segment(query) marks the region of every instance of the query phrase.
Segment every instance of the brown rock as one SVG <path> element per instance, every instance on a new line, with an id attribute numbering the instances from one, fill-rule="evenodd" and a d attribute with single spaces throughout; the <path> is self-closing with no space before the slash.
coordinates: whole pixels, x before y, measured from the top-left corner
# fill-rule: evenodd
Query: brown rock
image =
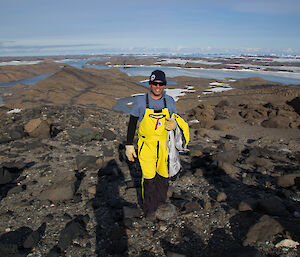
<path id="1" fill-rule="evenodd" d="M 204 203 L 204 207 L 205 209 L 209 209 L 212 208 L 212 204 L 211 201 L 207 200 L 209 201 L 205 201 Z"/>
<path id="2" fill-rule="evenodd" d="M 45 200 L 58 201 L 69 200 L 73 198 L 75 191 L 75 181 L 76 177 L 70 176 L 50 186 L 40 193 L 39 198 L 41 200 Z"/>
<path id="3" fill-rule="evenodd" d="M 300 177 L 300 173 L 296 173 L 292 174 L 284 175 L 278 178 L 277 183 L 278 186 L 281 187 L 285 188 L 290 187 L 294 185 L 295 185 L 295 178 Z"/>
<path id="4" fill-rule="evenodd" d="M 215 130 L 224 131 L 228 131 L 232 129 L 233 128 L 229 126 L 224 124 L 216 124 L 211 127 Z"/>
<path id="5" fill-rule="evenodd" d="M 268 240 L 271 240 L 273 236 L 284 231 L 284 229 L 280 223 L 274 219 L 266 215 L 263 215 L 257 223 L 250 228 L 243 243 L 244 247 L 245 246 L 251 245 L 257 242 L 264 242 Z"/>
<path id="6" fill-rule="evenodd" d="M 277 118 L 272 118 L 268 120 L 264 120 L 261 124 L 263 127 L 270 128 L 289 128 L 290 120 L 288 118 L 280 117 L 275 117 Z"/>
<path id="7" fill-rule="evenodd" d="M 196 201 L 193 201 L 186 203 L 184 206 L 185 211 L 187 212 L 191 212 L 196 211 L 200 209 L 201 209 L 201 205 Z"/>
<path id="8" fill-rule="evenodd" d="M 219 161 L 217 163 L 218 167 L 225 171 L 226 174 L 236 175 L 237 174 L 240 172 L 240 169 L 227 162 Z"/>
<path id="9" fill-rule="evenodd" d="M 238 207 L 238 209 L 240 212 L 247 211 L 252 211 L 256 208 L 257 204 L 257 201 L 254 199 L 247 199 L 241 202 L 240 203 Z"/>
<path id="10" fill-rule="evenodd" d="M 226 193 L 222 192 L 220 192 L 217 197 L 217 201 L 220 202 L 226 201 L 227 197 Z"/>
<path id="11" fill-rule="evenodd" d="M 156 210 L 156 218 L 160 220 L 165 221 L 173 217 L 177 216 L 177 210 L 175 206 L 169 203 L 166 203 L 162 205 Z"/>
<path id="12" fill-rule="evenodd" d="M 96 186 L 91 186 L 93 187 L 89 187 L 88 190 L 89 193 L 95 195 L 97 190 L 96 191 Z"/>
<path id="13" fill-rule="evenodd" d="M 25 125 L 24 129 L 31 137 L 38 138 L 46 138 L 50 137 L 50 127 L 48 122 L 40 118 L 38 118 L 36 119 L 31 120 Z"/>

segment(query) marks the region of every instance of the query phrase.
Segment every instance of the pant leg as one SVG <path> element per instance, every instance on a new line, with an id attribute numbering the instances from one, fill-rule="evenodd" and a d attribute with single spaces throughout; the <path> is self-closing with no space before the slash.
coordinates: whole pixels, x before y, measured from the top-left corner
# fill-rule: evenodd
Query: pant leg
<path id="1" fill-rule="evenodd" d="M 156 211 L 158 207 L 162 204 L 166 202 L 168 189 L 168 179 L 159 175 L 157 172 L 155 176 L 153 179 L 144 179 L 143 183 L 144 193 L 143 209 L 146 216 Z"/>
<path id="2" fill-rule="evenodd" d="M 144 193 L 143 204 L 143 210 L 145 215 L 147 216 L 152 213 L 155 212 L 158 207 L 158 201 L 156 189 L 156 183 L 155 177 L 151 179 L 144 179 L 143 182 L 143 189 Z"/>
<path id="3" fill-rule="evenodd" d="M 168 186 L 168 178 L 161 176 L 157 173 L 155 179 L 155 183 L 157 195 L 157 198 L 158 206 L 166 202 L 167 198 Z"/>

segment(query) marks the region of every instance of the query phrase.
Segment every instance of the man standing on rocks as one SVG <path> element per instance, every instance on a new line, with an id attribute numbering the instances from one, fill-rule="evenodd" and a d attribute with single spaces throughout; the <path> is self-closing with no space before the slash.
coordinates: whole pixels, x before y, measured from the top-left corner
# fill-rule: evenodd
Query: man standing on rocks
<path id="1" fill-rule="evenodd" d="M 181 130 L 186 145 L 189 140 L 189 136 L 188 125 L 177 113 L 175 100 L 170 96 L 165 94 L 164 90 L 167 83 L 165 73 L 160 70 L 156 70 L 151 73 L 149 80 L 150 89 L 149 93 L 135 97 L 134 105 L 132 109 L 128 126 L 126 149 L 126 155 L 129 161 L 133 161 L 137 156 L 133 143 L 137 122 L 139 119 L 138 140 L 138 157 L 142 171 L 142 186 L 143 210 L 146 217 L 153 217 L 158 206 L 166 202 L 167 197 L 169 172 L 168 171 L 168 162 L 167 141 L 168 131 L 175 130 L 178 124 Z"/>

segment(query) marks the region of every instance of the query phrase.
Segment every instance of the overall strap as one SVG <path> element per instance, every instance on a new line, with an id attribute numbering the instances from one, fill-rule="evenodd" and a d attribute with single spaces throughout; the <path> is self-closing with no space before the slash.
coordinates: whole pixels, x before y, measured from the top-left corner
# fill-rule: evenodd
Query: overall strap
<path id="1" fill-rule="evenodd" d="M 149 103 L 148 92 L 146 95 L 146 108 L 149 108 Z"/>
<path id="2" fill-rule="evenodd" d="M 149 108 L 149 97 L 148 93 L 145 95 L 146 99 L 146 108 Z M 165 96 L 163 96 L 164 108 L 167 108 L 166 100 Z"/>

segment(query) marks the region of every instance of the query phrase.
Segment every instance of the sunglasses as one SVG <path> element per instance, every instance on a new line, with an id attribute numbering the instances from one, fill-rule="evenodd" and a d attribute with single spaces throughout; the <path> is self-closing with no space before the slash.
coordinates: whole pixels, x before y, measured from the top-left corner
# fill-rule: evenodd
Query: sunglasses
<path id="1" fill-rule="evenodd" d="M 150 84 L 154 86 L 162 86 L 160 87 L 167 85 L 165 83 L 161 82 L 151 82 Z"/>

